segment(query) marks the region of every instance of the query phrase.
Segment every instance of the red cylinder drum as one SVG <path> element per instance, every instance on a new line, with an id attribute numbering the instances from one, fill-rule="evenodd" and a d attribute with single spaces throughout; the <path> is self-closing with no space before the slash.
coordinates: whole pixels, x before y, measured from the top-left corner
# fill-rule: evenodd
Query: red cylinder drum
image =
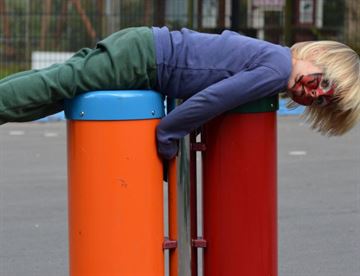
<path id="1" fill-rule="evenodd" d="M 203 156 L 204 166 L 204 237 L 207 241 L 207 247 L 204 254 L 204 268 L 206 276 L 277 276 L 277 173 L 276 112 L 263 112 L 246 114 L 230 113 L 215 119 L 206 125 L 204 129 L 204 139 L 207 148 Z"/>

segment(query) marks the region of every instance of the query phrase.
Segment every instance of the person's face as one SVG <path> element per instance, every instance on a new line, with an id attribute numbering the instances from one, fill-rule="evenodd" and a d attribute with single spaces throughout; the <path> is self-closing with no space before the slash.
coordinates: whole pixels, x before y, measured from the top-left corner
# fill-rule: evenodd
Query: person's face
<path id="1" fill-rule="evenodd" d="M 291 76 L 289 80 L 287 93 L 291 97 L 293 101 L 301 105 L 308 106 L 314 104 L 324 106 L 331 102 L 332 97 L 334 93 L 335 87 L 331 82 L 327 80 L 323 77 L 323 73 L 320 68 L 315 66 L 312 62 L 308 61 L 300 60 L 295 60 L 293 63 L 293 68 Z"/>

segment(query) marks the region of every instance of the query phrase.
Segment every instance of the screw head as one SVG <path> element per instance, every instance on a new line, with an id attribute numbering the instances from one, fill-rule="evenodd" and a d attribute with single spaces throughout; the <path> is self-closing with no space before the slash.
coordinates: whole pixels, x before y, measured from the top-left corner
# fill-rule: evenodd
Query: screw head
<path id="1" fill-rule="evenodd" d="M 82 118 L 85 114 L 85 112 L 83 111 L 82 112 L 81 110 L 80 115 Z"/>
<path id="2" fill-rule="evenodd" d="M 155 114 L 155 111 L 153 110 L 152 109 L 151 113 L 154 117 Z"/>

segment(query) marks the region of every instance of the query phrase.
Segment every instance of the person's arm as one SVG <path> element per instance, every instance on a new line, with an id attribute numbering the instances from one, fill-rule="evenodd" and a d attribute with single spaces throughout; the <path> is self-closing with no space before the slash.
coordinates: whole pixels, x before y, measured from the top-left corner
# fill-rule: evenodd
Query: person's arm
<path id="1" fill-rule="evenodd" d="M 211 119 L 225 112 L 248 102 L 261 98 L 272 95 L 277 92 L 285 86 L 287 81 L 286 77 L 269 67 L 261 66 L 252 70 L 241 72 L 231 77 L 214 84 L 199 92 L 177 107 L 165 117 L 161 121 L 157 128 L 158 153 L 165 159 L 172 159 L 176 154 L 178 149 L 177 146 L 178 140 Z"/>

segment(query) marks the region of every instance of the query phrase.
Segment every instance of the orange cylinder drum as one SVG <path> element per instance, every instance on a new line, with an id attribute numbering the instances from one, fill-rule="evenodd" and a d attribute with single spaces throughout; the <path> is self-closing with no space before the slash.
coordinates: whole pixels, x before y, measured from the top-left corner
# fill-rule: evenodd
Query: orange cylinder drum
<path id="1" fill-rule="evenodd" d="M 117 91 L 117 96 L 106 92 L 88 92 L 82 99 L 77 99 L 65 109 L 68 120 L 68 183 L 70 268 L 70 276 L 164 276 L 164 258 L 162 246 L 164 234 L 163 229 L 163 189 L 162 180 L 163 174 L 161 161 L 157 155 L 155 129 L 162 115 L 161 106 L 161 97 L 150 91 Z M 144 108 L 134 96 L 130 95 L 130 100 L 122 94 L 138 93 L 139 97 L 148 96 L 155 97 L 155 107 L 150 104 L 148 112 L 149 116 L 135 115 L 131 117 L 120 115 L 116 116 L 98 115 L 105 109 L 107 113 L 111 108 L 106 102 L 110 100 L 116 105 L 122 102 L 130 109 L 135 108 L 132 103 L 138 108 Z M 95 104 L 96 113 L 89 112 L 87 101 L 96 102 L 97 96 L 101 97 L 104 93 L 106 98 Z M 116 113 L 121 108 L 121 103 L 119 108 L 114 109 Z M 94 120 L 97 115 L 100 119 Z M 153 97 L 150 102 L 154 101 Z"/>

